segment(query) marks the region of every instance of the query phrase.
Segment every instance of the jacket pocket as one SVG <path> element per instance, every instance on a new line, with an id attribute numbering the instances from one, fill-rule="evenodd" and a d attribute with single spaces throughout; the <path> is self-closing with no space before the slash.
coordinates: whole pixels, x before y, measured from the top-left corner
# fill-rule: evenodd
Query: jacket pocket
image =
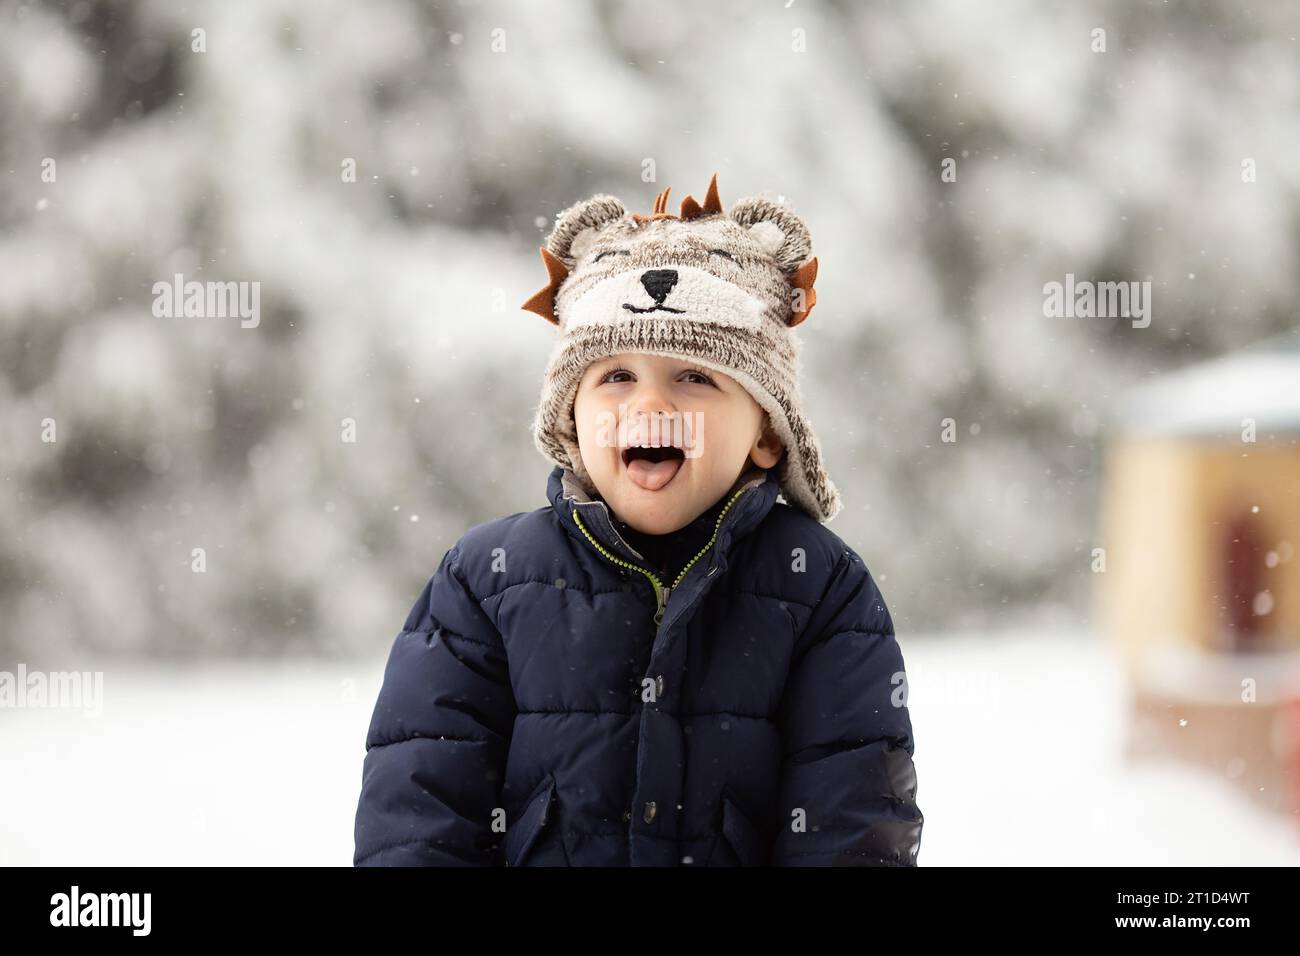
<path id="1" fill-rule="evenodd" d="M 724 788 L 722 795 L 722 830 L 721 839 L 731 851 L 736 862 L 741 866 L 762 866 L 767 864 L 767 850 L 766 841 L 761 832 L 752 822 L 748 815 L 744 812 L 728 790 Z"/>
<path id="2" fill-rule="evenodd" d="M 552 816 L 551 806 L 555 791 L 555 783 L 553 774 L 548 773 L 527 800 L 517 819 L 512 823 L 508 822 L 503 847 L 507 866 L 518 866 L 524 861 L 539 835 Z"/>

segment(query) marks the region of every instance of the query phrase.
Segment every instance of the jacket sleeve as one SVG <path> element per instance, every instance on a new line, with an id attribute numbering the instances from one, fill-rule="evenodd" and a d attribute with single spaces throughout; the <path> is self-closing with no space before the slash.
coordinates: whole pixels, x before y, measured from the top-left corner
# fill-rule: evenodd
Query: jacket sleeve
<path id="1" fill-rule="evenodd" d="M 778 830 L 772 846 L 772 866 L 916 866 L 924 818 L 916 802 L 917 780 L 912 760 L 914 745 L 907 707 L 904 667 L 891 616 L 875 583 L 861 558 L 846 545 L 823 595 L 796 642 L 791 667 L 778 712 L 782 744 Z"/>
<path id="2" fill-rule="evenodd" d="M 505 766 L 516 710 L 502 637 L 463 579 L 457 546 L 448 551 L 417 600 L 392 647 L 366 739 L 361 791 L 355 822 L 354 866 L 487 866 L 504 864 L 498 833 L 492 827 L 494 810 L 499 807 Z"/>

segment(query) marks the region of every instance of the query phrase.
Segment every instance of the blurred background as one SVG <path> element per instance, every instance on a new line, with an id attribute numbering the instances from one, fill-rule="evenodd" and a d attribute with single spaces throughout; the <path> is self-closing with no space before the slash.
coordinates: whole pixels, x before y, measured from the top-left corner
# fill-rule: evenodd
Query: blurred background
<path id="1" fill-rule="evenodd" d="M 0 13 L 0 555 L 0 864 L 349 863 L 365 733 L 389 647 L 441 555 L 474 523 L 544 505 L 548 465 L 528 432 L 554 328 L 518 306 L 546 282 L 538 249 L 560 209 L 602 191 L 647 214 L 660 189 L 701 199 L 715 172 L 724 208 L 751 194 L 784 199 L 809 225 L 819 263 L 817 309 L 800 331 L 805 403 L 846 506 L 830 527 L 864 556 L 889 603 L 907 663 L 924 831 L 920 864 L 1300 863 L 1300 444 L 1300 163 L 1300 10 L 1275 3 L 782 2 L 754 3 L 102 2 L 2 3 Z M 176 278 L 257 286 L 258 319 L 159 315 L 157 286 Z M 1146 316 L 1050 314 L 1048 284 L 1137 283 Z M 38 703 L 39 675 L 89 674 L 78 703 Z"/>

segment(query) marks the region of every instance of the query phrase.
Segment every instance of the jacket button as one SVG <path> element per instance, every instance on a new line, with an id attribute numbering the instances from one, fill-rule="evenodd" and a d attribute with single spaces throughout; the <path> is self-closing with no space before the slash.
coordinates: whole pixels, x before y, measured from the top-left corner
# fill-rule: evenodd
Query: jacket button
<path id="1" fill-rule="evenodd" d="M 656 803 L 653 801 L 646 802 L 644 811 L 643 818 L 646 823 L 650 823 L 654 820 L 656 812 Z"/>
<path id="2" fill-rule="evenodd" d="M 657 696 L 662 697 L 664 693 L 665 683 L 663 674 L 657 676 L 656 685 Z"/>
<path id="3" fill-rule="evenodd" d="M 632 812 L 630 808 L 623 812 L 622 818 L 624 822 L 629 822 L 632 816 Z"/>

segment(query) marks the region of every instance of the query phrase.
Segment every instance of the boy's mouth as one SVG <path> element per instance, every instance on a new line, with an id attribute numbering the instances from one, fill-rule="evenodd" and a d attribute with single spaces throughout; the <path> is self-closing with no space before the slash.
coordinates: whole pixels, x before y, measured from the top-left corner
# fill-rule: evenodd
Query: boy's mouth
<path id="1" fill-rule="evenodd" d="M 620 457 L 627 469 L 628 476 L 633 483 L 646 490 L 653 491 L 660 490 L 672 480 L 684 465 L 685 459 L 684 451 L 680 448 L 668 446 L 662 447 L 643 447 L 632 446 L 621 449 Z"/>

